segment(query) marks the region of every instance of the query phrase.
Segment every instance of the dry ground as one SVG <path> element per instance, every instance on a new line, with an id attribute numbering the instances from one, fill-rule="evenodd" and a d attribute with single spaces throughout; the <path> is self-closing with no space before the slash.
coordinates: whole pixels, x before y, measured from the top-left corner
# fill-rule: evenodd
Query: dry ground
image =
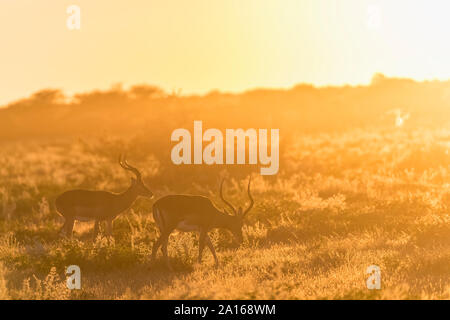
<path id="1" fill-rule="evenodd" d="M 117 218 L 114 223 L 114 244 L 100 237 L 95 242 L 91 241 L 92 223 L 77 223 L 73 240 L 62 240 L 56 235 L 63 222 L 54 209 L 53 200 L 62 191 L 77 187 L 121 191 L 127 187 L 129 176 L 115 163 L 116 154 L 108 157 L 97 148 L 89 148 L 78 142 L 21 144 L 17 142 L 4 145 L 0 153 L 0 258 L 0 297 L 8 299 L 237 299 L 379 299 L 450 299 L 450 130 L 385 130 L 379 129 L 344 133 L 296 136 L 283 150 L 280 173 L 274 178 L 264 178 L 254 173 L 253 193 L 256 203 L 246 222 L 244 244 L 238 248 L 233 247 L 230 235 L 225 231 L 214 231 L 212 235 L 221 263 L 218 269 L 214 268 L 212 256 L 207 252 L 201 265 L 196 264 L 197 236 L 193 234 L 174 234 L 170 241 L 169 253 L 175 270 L 171 273 L 163 266 L 160 256 L 155 266 L 148 264 L 151 247 L 157 233 L 150 211 L 153 200 L 139 199 L 131 210 Z M 225 169 L 207 177 L 193 174 L 185 177 L 191 181 L 181 186 L 166 177 L 179 177 L 181 169 L 164 166 L 163 162 L 152 155 L 135 161 L 143 169 L 146 181 L 156 196 L 178 192 L 209 195 L 218 206 L 222 207 L 217 194 L 220 175 L 227 175 Z M 245 202 L 246 170 L 239 175 L 231 175 L 227 193 L 233 203 Z M 82 273 L 82 290 L 67 291 L 64 282 L 64 268 L 72 264 L 80 265 Z M 382 273 L 382 290 L 372 291 L 366 288 L 366 268 L 373 264 L 380 266 Z"/>

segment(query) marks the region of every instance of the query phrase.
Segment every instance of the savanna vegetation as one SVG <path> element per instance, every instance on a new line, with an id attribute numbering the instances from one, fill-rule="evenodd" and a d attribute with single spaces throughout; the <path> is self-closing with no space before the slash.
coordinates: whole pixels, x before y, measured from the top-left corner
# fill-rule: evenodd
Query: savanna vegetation
<path id="1" fill-rule="evenodd" d="M 237 94 L 214 92 L 204 96 L 169 95 L 152 86 L 137 86 L 126 90 L 118 86 L 108 91 L 79 94 L 70 99 L 57 90 L 45 90 L 0 109 L 0 299 L 378 299 L 450 299 L 450 82 L 418 83 L 410 80 L 388 79 L 378 74 L 370 86 L 321 88 L 300 85 L 289 90 L 258 90 Z M 161 196 L 174 193 L 202 194 L 210 197 L 218 207 L 223 207 L 218 194 L 221 177 L 228 177 L 226 196 L 234 205 L 248 202 L 245 187 L 250 173 L 253 177 L 252 190 L 256 205 L 248 215 L 242 247 L 234 246 L 228 231 L 216 230 L 210 234 L 222 265 L 215 269 L 211 254 L 205 250 L 203 264 L 196 264 L 198 235 L 188 233 L 175 234 L 170 238 L 169 253 L 174 270 L 168 271 L 159 255 L 154 266 L 149 263 L 151 247 L 158 233 L 151 212 L 152 203 Z M 259 176 L 259 166 L 174 166 L 170 160 L 170 132 L 181 127 L 191 129 L 193 120 L 203 120 L 204 127 L 227 128 L 280 128 L 280 172 L 274 176 Z M 92 241 L 93 222 L 76 223 L 73 239 L 64 239 L 58 236 L 63 220 L 55 211 L 54 198 L 66 189 L 81 188 L 122 191 L 128 187 L 130 175 L 117 164 L 118 153 L 127 153 L 129 161 L 141 169 L 146 183 L 155 194 L 154 200 L 138 199 L 132 208 L 114 221 L 114 242 L 101 235 Z M 67 290 L 65 283 L 65 268 L 73 264 L 81 266 L 82 290 Z M 365 270 L 370 265 L 380 266 L 382 274 L 382 290 L 367 290 Z"/>

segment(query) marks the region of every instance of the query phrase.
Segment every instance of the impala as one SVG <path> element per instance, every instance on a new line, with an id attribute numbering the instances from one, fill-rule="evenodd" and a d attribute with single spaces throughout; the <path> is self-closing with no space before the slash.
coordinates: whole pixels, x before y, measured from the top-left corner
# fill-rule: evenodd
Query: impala
<path id="1" fill-rule="evenodd" d="M 215 207 L 211 200 L 207 197 L 195 195 L 168 195 L 156 201 L 153 206 L 153 217 L 160 231 L 160 236 L 153 246 L 151 261 L 155 261 L 158 248 L 161 246 L 163 255 L 168 268 L 171 269 L 168 258 L 167 250 L 168 240 L 171 233 L 176 229 L 183 232 L 189 232 L 194 231 L 199 232 L 199 250 L 198 261 L 200 264 L 202 257 L 202 253 L 206 244 L 210 250 L 214 258 L 216 267 L 218 266 L 218 259 L 214 248 L 208 235 L 209 231 L 214 228 L 224 228 L 229 230 L 240 245 L 242 242 L 242 233 L 243 221 L 246 215 L 253 207 L 254 201 L 250 192 L 251 178 L 250 178 L 247 191 L 250 201 L 250 205 L 244 212 L 241 206 L 236 210 L 233 205 L 224 199 L 222 190 L 223 190 L 224 179 L 220 186 L 220 197 L 227 206 L 230 207 L 234 215 L 229 215 L 226 211 L 222 211 Z"/>
<path id="2" fill-rule="evenodd" d="M 119 160 L 120 166 L 124 169 L 133 172 L 136 178 L 131 178 L 131 185 L 124 193 L 114 193 L 106 191 L 96 191 L 76 189 L 65 192 L 56 198 L 55 205 L 58 212 L 65 218 L 65 222 L 61 230 L 62 235 L 71 236 L 75 220 L 84 221 L 95 220 L 94 233 L 94 240 L 99 232 L 99 222 L 103 221 L 107 221 L 107 232 L 108 236 L 112 236 L 112 221 L 121 213 L 130 207 L 134 202 L 138 196 L 150 198 L 154 195 L 143 183 L 141 174 L 138 169 L 129 165 L 120 155 Z"/>

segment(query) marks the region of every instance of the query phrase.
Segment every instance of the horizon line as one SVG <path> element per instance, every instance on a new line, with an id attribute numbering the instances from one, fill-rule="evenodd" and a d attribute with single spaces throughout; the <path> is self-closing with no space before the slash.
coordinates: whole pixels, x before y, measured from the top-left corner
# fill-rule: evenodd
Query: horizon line
<path id="1" fill-rule="evenodd" d="M 442 79 L 435 78 L 431 79 L 423 79 L 419 80 L 414 78 L 394 76 L 387 76 L 379 71 L 374 74 L 369 82 L 353 84 L 349 83 L 339 84 L 317 84 L 305 82 L 300 82 L 290 86 L 281 87 L 273 87 L 257 86 L 242 90 L 230 90 L 214 88 L 200 92 L 189 92 L 185 94 L 181 93 L 184 88 L 172 88 L 171 91 L 155 84 L 140 82 L 128 85 L 125 85 L 121 82 L 114 82 L 110 84 L 108 88 L 95 88 L 69 93 L 71 91 L 62 88 L 52 87 L 51 86 L 36 90 L 25 96 L 11 100 L 8 102 L 0 104 L 0 109 L 6 108 L 18 102 L 32 98 L 35 95 L 40 92 L 53 90 L 61 92 L 66 99 L 70 100 L 74 98 L 78 95 L 87 94 L 95 92 L 106 92 L 119 89 L 125 92 L 129 91 L 134 87 L 142 86 L 147 87 L 153 87 L 160 90 L 167 95 L 167 97 L 173 96 L 186 98 L 191 97 L 205 97 L 214 93 L 222 94 L 239 95 L 257 91 L 288 91 L 297 87 L 306 86 L 315 89 L 340 88 L 348 88 L 369 87 L 375 85 L 377 80 L 410 81 L 416 83 L 422 83 L 439 82 L 441 83 L 450 82 L 450 78 Z"/>

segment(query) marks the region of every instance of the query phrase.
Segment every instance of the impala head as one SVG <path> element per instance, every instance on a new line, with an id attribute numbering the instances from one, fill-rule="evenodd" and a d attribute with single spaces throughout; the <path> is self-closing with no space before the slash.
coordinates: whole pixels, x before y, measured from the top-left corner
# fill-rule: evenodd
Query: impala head
<path id="1" fill-rule="evenodd" d="M 229 226 L 230 230 L 238 243 L 241 244 L 243 240 L 242 230 L 244 219 L 247 214 L 252 208 L 254 204 L 254 201 L 251 195 L 250 189 L 251 181 L 251 176 L 248 185 L 248 190 L 247 190 L 250 201 L 250 205 L 244 210 L 240 205 L 237 210 L 231 203 L 224 199 L 223 194 L 223 188 L 224 180 L 222 180 L 220 188 L 220 196 L 222 200 L 232 211 L 231 217 L 233 217 L 232 224 Z M 226 209 L 223 213 L 227 213 Z"/>
<path id="2" fill-rule="evenodd" d="M 142 178 L 141 174 L 138 169 L 128 164 L 128 162 L 120 156 L 119 157 L 119 162 L 120 166 L 124 169 L 132 172 L 135 174 L 136 178 L 131 178 L 131 184 L 132 182 L 131 188 L 133 188 L 137 194 L 137 195 L 149 198 L 153 198 L 153 193 L 146 187 L 142 180 Z"/>

